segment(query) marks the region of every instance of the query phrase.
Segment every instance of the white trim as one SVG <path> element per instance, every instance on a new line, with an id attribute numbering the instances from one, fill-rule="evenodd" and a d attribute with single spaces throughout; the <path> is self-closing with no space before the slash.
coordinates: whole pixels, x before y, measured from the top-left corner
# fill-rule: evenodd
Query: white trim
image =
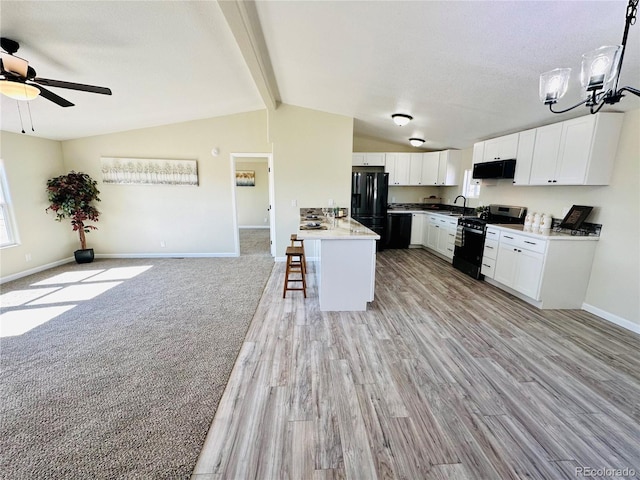
<path id="1" fill-rule="evenodd" d="M 68 257 L 68 258 L 47 264 L 4 277 L 0 277 L 0 284 L 2 284 L 11 281 L 37 273 L 68 263 L 74 262 L 75 261 L 74 257 Z"/>
<path id="2" fill-rule="evenodd" d="M 268 227 L 270 230 L 270 242 L 271 246 L 270 251 L 272 257 L 276 256 L 276 239 L 275 216 L 275 193 L 274 178 L 273 153 L 232 153 L 230 155 L 230 162 L 232 193 L 232 215 L 234 234 L 235 250 L 238 255 L 240 254 L 239 231 L 237 216 L 237 201 L 235 172 L 236 170 L 236 163 L 238 159 L 255 158 L 267 158 L 269 190 L 269 203 L 271 208 L 269 212 L 270 224 Z"/>
<path id="3" fill-rule="evenodd" d="M 240 226 L 237 228 L 242 229 L 268 229 L 271 227 L 268 225 L 259 225 L 253 226 L 249 225 L 247 226 Z"/>
<path id="4" fill-rule="evenodd" d="M 142 253 L 120 254 L 96 254 L 94 258 L 115 259 L 146 258 L 205 258 L 232 257 L 236 257 L 240 256 L 236 253 L 231 252 L 227 253 L 182 253 L 178 252 L 176 253 Z"/>
<path id="5" fill-rule="evenodd" d="M 583 309 L 605 320 L 638 334 L 640 334 L 640 324 L 631 321 L 623 318 L 589 304 L 583 302 L 582 307 Z"/>

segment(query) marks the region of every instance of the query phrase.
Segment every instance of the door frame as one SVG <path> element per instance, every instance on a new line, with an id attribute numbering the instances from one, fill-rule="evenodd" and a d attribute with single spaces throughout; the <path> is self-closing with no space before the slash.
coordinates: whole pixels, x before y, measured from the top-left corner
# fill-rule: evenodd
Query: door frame
<path id="1" fill-rule="evenodd" d="M 234 248 L 235 256 L 240 256 L 239 231 L 237 213 L 237 201 L 236 180 L 235 175 L 237 162 L 249 159 L 267 159 L 269 191 L 269 219 L 270 241 L 270 255 L 275 258 L 276 246 L 275 207 L 275 194 L 274 179 L 273 154 L 269 153 L 230 153 L 232 197 L 232 213 L 234 233 Z"/>

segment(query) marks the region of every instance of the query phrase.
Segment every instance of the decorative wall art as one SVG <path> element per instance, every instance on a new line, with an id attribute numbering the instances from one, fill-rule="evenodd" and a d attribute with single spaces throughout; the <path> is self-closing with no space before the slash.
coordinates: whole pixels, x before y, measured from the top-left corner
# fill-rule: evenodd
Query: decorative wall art
<path id="1" fill-rule="evenodd" d="M 102 183 L 113 184 L 163 185 L 198 185 L 197 160 L 150 159 L 111 157 L 101 157 Z"/>
<path id="2" fill-rule="evenodd" d="M 246 186 L 255 187 L 255 171 L 246 171 L 236 170 L 236 186 Z"/>

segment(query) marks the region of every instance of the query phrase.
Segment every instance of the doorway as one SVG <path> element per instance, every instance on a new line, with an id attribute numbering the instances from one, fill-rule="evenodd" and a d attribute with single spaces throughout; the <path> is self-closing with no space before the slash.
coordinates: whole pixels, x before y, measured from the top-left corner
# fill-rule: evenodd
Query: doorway
<path id="1" fill-rule="evenodd" d="M 270 255 L 274 258 L 276 249 L 275 240 L 274 188 L 273 177 L 272 154 L 254 153 L 231 153 L 231 166 L 233 193 L 233 215 L 235 235 L 235 255 Z"/>

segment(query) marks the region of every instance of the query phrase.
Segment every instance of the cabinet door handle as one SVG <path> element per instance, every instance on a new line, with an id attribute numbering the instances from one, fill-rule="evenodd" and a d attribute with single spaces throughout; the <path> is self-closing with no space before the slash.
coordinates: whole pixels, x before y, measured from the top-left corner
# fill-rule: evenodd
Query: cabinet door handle
<path id="1" fill-rule="evenodd" d="M 518 251 L 515 247 L 513 250 L 514 252 L 518 252 Z"/>
<path id="2" fill-rule="evenodd" d="M 493 249 L 493 247 L 485 245 L 485 248 L 489 249 Z"/>
<path id="3" fill-rule="evenodd" d="M 553 180 L 548 180 L 548 183 L 551 183 L 552 181 Z"/>
<path id="4" fill-rule="evenodd" d="M 487 264 L 484 263 L 482 264 L 484 267 L 491 268 L 491 266 Z"/>
<path id="5" fill-rule="evenodd" d="M 553 183 L 557 183 L 557 180 L 553 180 Z"/>
<path id="6" fill-rule="evenodd" d="M 531 245 L 537 245 L 537 242 L 526 241 L 526 240 L 523 242 Z"/>
<path id="7" fill-rule="evenodd" d="M 505 238 L 512 239 L 514 239 L 514 237 L 512 237 L 505 235 Z"/>

